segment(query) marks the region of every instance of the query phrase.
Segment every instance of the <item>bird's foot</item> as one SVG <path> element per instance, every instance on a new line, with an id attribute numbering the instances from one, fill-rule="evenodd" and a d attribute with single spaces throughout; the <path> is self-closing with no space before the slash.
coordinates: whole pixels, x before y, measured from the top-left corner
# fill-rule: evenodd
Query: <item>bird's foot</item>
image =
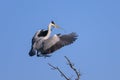
<path id="1" fill-rule="evenodd" d="M 45 54 L 37 54 L 37 57 L 46 57 L 44 58 L 48 57 L 51 57 L 51 55 Z"/>
<path id="2" fill-rule="evenodd" d="M 37 54 L 37 57 L 43 57 L 43 55 L 39 54 Z"/>

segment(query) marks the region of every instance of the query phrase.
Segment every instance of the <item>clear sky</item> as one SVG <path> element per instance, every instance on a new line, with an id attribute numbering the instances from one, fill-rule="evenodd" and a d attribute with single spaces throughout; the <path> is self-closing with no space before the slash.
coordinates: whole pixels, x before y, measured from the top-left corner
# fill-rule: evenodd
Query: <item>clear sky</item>
<path id="1" fill-rule="evenodd" d="M 75 75 L 73 73 L 66 64 L 66 61 L 64 57 L 65 56 L 69 57 L 69 58 L 75 65 L 77 69 L 79 69 L 82 75 L 80 80 L 120 80 L 120 1 L 118 0 L 1 0 L 0 3 L 0 50 L 0 80 L 64 80 L 57 71 L 51 70 L 47 63 L 50 63 L 59 67 L 70 77 Z M 31 45 L 31 39 L 35 32 L 39 29 L 46 29 L 48 24 L 51 20 L 55 21 L 58 25 L 65 29 L 64 30 L 54 29 L 53 34 L 58 33 L 66 34 L 72 32 L 76 32 L 79 36 L 77 40 L 74 44 L 65 47 L 53 53 L 51 57 L 49 58 L 38 57 L 34 56 L 35 57 L 29 57 L 28 53 L 30 49 Z"/>

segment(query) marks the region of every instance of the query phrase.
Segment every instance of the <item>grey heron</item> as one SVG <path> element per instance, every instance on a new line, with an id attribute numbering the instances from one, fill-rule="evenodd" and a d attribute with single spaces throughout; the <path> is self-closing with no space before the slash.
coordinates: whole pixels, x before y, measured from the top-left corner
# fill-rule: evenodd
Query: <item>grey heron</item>
<path id="1" fill-rule="evenodd" d="M 74 42 L 77 38 L 77 34 L 73 32 L 68 34 L 63 35 L 59 34 L 55 34 L 55 35 L 50 37 L 51 31 L 51 27 L 59 28 L 58 27 L 53 21 L 48 25 L 48 30 L 38 30 L 33 37 L 32 42 L 31 51 L 30 49 L 29 55 L 32 56 L 34 56 L 37 52 L 37 56 L 40 56 L 49 57 L 49 53 L 50 54 L 59 49 Z"/>

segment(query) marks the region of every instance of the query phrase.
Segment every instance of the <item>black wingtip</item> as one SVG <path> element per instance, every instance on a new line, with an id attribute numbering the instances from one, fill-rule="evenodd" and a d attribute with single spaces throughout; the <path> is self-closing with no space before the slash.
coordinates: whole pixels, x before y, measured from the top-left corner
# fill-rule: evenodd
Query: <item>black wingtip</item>
<path id="1" fill-rule="evenodd" d="M 35 52 L 33 52 L 32 48 L 29 53 L 29 57 L 30 55 L 31 57 L 35 55 Z"/>
<path id="2" fill-rule="evenodd" d="M 74 37 L 74 41 L 75 40 L 78 38 L 78 34 L 77 34 L 74 32 L 70 33 L 70 35 Z"/>

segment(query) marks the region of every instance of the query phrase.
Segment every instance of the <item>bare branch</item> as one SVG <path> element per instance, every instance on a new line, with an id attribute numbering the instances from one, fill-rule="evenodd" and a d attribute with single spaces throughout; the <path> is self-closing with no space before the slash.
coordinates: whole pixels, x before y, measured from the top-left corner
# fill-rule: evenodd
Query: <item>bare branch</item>
<path id="1" fill-rule="evenodd" d="M 65 58 L 67 61 L 69 66 L 75 73 L 77 77 L 76 76 L 75 80 L 80 80 L 80 76 L 81 76 L 80 72 L 75 68 L 73 63 L 65 56 Z M 47 64 L 51 67 L 52 67 L 53 70 L 57 70 L 66 80 L 71 80 L 71 78 L 68 78 L 60 69 L 60 68 L 54 66 L 49 63 Z"/>
<path id="2" fill-rule="evenodd" d="M 49 63 L 47 64 L 51 67 L 53 68 L 51 69 L 57 70 L 58 70 L 58 71 L 66 80 L 70 80 L 59 68 L 54 66 Z"/>
<path id="3" fill-rule="evenodd" d="M 65 57 L 68 62 L 68 64 L 73 71 L 74 71 L 77 76 L 78 77 L 74 80 L 80 80 L 80 72 L 78 71 L 77 70 L 74 66 L 74 65 L 65 55 Z"/>

